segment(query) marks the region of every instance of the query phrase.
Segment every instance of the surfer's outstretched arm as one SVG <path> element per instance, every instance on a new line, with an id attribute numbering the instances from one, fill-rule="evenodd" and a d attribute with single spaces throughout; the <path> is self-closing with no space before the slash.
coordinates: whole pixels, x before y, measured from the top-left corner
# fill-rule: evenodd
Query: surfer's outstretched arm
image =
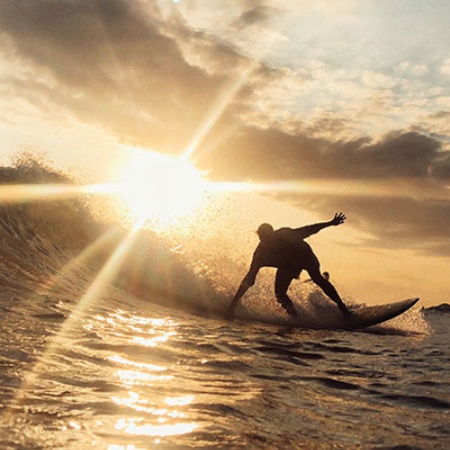
<path id="1" fill-rule="evenodd" d="M 295 229 L 293 230 L 300 235 L 301 239 L 304 239 L 312 235 L 317 233 L 323 229 L 332 226 L 336 226 L 344 223 L 346 219 L 346 215 L 341 212 L 339 213 L 335 213 L 334 217 L 330 221 L 309 225 Z"/>

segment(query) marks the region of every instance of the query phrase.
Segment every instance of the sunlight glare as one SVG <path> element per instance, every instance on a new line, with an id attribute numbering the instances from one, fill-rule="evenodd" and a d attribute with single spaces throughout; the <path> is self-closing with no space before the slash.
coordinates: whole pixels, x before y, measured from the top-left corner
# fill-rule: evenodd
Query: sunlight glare
<path id="1" fill-rule="evenodd" d="M 163 226 L 171 224 L 193 213 L 200 204 L 205 193 L 206 183 L 200 172 L 187 161 L 148 151 L 133 149 L 130 161 L 120 181 L 122 194 L 131 215 L 142 223 L 149 221 Z"/>

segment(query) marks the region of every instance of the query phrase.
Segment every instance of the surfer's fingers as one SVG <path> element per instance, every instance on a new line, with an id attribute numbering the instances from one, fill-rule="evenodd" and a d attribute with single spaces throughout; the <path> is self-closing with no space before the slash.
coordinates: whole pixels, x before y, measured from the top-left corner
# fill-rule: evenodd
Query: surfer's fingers
<path id="1" fill-rule="evenodd" d="M 332 222 L 336 225 L 342 224 L 346 219 L 347 218 L 345 214 L 341 212 L 337 213 L 335 213 L 334 217 Z"/>

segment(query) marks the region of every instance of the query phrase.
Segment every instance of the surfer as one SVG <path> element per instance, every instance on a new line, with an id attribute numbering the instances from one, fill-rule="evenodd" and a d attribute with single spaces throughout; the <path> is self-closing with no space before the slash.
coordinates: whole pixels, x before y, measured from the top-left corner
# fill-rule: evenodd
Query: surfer
<path id="1" fill-rule="evenodd" d="M 287 293 L 290 284 L 294 278 L 299 278 L 301 271 L 305 269 L 314 283 L 319 286 L 330 299 L 335 302 L 344 316 L 348 317 L 352 315 L 343 302 L 338 293 L 327 277 L 321 274 L 319 261 L 311 247 L 303 240 L 327 227 L 340 225 L 347 219 L 344 213 L 336 213 L 332 220 L 294 229 L 288 228 L 273 229 L 272 225 L 264 223 L 259 226 L 257 232 L 260 242 L 254 253 L 250 269 L 243 279 L 237 291 L 227 312 L 228 317 L 233 318 L 235 309 L 240 299 L 255 282 L 256 275 L 262 267 L 274 267 L 278 269 L 275 280 L 275 295 L 277 300 L 292 318 L 297 316 L 297 312 Z"/>

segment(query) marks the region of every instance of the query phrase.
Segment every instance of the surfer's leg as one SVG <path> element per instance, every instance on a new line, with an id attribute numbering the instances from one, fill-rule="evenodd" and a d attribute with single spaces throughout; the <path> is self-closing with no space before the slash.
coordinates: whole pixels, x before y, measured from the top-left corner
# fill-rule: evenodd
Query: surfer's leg
<path id="1" fill-rule="evenodd" d="M 332 283 L 321 274 L 319 261 L 317 259 L 314 254 L 312 254 L 313 258 L 310 259 L 308 266 L 306 269 L 310 276 L 313 282 L 320 287 L 323 291 L 332 301 L 336 303 L 343 315 L 347 317 L 351 315 L 350 311 L 348 310 Z"/>
<path id="2" fill-rule="evenodd" d="M 275 294 L 277 301 L 281 304 L 291 317 L 297 317 L 297 312 L 291 300 L 287 295 L 287 291 L 291 282 L 294 277 L 289 273 L 285 272 L 281 270 L 278 270 L 276 275 L 275 284 Z"/>

